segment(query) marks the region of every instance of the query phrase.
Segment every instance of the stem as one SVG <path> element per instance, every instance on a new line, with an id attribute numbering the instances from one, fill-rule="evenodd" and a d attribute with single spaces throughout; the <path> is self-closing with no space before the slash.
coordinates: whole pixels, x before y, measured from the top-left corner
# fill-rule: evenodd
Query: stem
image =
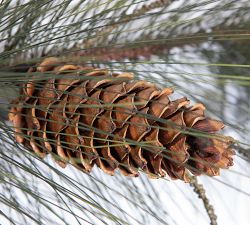
<path id="1" fill-rule="evenodd" d="M 198 195 L 198 197 L 202 200 L 207 213 L 210 219 L 210 225 L 218 225 L 217 221 L 217 217 L 215 213 L 214 208 L 210 203 L 208 197 L 206 196 L 205 189 L 202 184 L 199 184 L 197 179 L 198 178 L 193 176 L 191 177 L 190 178 L 190 186 L 193 187 L 194 192 Z"/>

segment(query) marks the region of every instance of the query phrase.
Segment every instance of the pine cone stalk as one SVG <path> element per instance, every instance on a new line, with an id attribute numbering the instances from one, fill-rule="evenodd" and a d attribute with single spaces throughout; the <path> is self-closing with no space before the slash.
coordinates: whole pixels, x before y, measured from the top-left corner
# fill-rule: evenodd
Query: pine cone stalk
<path id="1" fill-rule="evenodd" d="M 51 153 L 57 163 L 64 168 L 69 163 L 83 171 L 89 173 L 95 164 L 109 175 L 114 175 L 116 168 L 124 175 L 134 177 L 139 175 L 139 170 L 143 170 L 151 178 L 163 177 L 167 175 L 173 179 L 179 179 L 189 182 L 189 172 L 195 175 L 206 174 L 210 176 L 218 175 L 221 168 L 228 168 L 233 165 L 232 156 L 234 152 L 230 147 L 233 142 L 232 138 L 217 134 L 224 126 L 222 122 L 206 117 L 204 112 L 205 108 L 201 103 L 193 106 L 188 106 L 189 100 L 185 97 L 171 101 L 169 97 L 173 92 L 171 88 L 160 89 L 150 82 L 142 81 L 135 81 L 131 73 L 113 73 L 104 69 L 99 69 L 70 64 L 63 64 L 56 58 L 51 57 L 44 60 L 39 66 L 28 69 L 30 74 L 45 76 L 49 74 L 54 74 L 49 79 L 39 80 L 32 79 L 23 85 L 20 91 L 20 96 L 12 102 L 12 107 L 9 113 L 9 119 L 13 124 L 16 140 L 26 146 L 42 158 Z"/>

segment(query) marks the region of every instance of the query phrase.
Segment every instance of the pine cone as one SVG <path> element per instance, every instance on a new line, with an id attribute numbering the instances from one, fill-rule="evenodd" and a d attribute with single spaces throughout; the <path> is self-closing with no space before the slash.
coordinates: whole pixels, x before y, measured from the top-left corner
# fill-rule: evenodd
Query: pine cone
<path id="1" fill-rule="evenodd" d="M 225 126 L 221 122 L 204 116 L 205 107 L 201 104 L 188 107 L 189 101 L 185 97 L 172 101 L 168 98 L 173 92 L 171 88 L 159 89 L 154 84 L 144 81 L 134 81 L 131 73 L 112 74 L 107 70 L 93 68 L 70 64 L 62 65 L 57 58 L 47 58 L 38 66 L 29 70 L 31 74 L 39 72 L 44 76 L 50 74 L 50 79 L 38 80 L 33 79 L 23 85 L 19 98 L 15 100 L 9 114 L 9 120 L 13 122 L 16 140 L 29 148 L 42 158 L 50 152 L 60 166 L 65 167 L 68 162 L 86 172 L 90 172 L 95 164 L 108 174 L 113 175 L 117 167 L 124 176 L 137 176 L 140 168 L 152 178 L 162 177 L 168 174 L 173 179 L 181 179 L 185 181 L 189 181 L 188 171 L 195 175 L 206 174 L 210 176 L 219 175 L 220 168 L 227 168 L 233 165 L 232 156 L 234 152 L 230 147 L 233 138 L 215 134 Z M 56 76 L 51 78 L 51 73 Z"/>

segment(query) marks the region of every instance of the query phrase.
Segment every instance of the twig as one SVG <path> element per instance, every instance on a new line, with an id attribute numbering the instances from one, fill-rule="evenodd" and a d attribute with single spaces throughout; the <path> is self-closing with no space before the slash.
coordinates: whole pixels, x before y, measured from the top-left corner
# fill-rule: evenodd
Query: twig
<path id="1" fill-rule="evenodd" d="M 93 37 L 89 39 L 86 39 L 83 43 L 84 46 L 88 48 L 92 47 L 94 43 L 100 43 L 100 39 L 106 38 L 108 35 L 122 23 L 124 23 L 128 22 L 133 19 L 137 17 L 143 16 L 146 13 L 151 10 L 165 6 L 166 7 L 170 5 L 174 0 L 157 0 L 148 5 L 144 4 L 141 8 L 134 10 L 131 14 L 123 16 L 119 19 L 116 23 L 105 26 L 104 28 L 99 31 L 98 30 L 98 35 L 97 37 Z"/>
<path id="2" fill-rule="evenodd" d="M 215 214 L 214 208 L 209 202 L 209 200 L 207 196 L 206 195 L 205 190 L 202 184 L 199 184 L 197 178 L 193 176 L 194 177 L 190 177 L 190 186 L 194 188 L 194 191 L 203 202 L 205 208 L 208 215 L 210 219 L 210 225 L 218 225 L 217 222 L 217 216 Z"/>

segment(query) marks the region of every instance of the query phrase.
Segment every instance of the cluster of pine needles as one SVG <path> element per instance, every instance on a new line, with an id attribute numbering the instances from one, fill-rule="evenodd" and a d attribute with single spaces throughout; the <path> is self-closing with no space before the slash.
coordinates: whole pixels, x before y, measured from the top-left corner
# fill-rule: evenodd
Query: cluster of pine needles
<path id="1" fill-rule="evenodd" d="M 250 193 L 246 188 L 250 178 L 249 168 L 250 156 L 250 76 L 249 72 L 250 46 L 250 20 L 249 16 L 250 2 L 242 0 L 212 0 L 208 1 L 182 0 L 152 0 L 148 1 L 136 0 L 101 0 L 48 1 L 2 0 L 0 6 L 0 143 L 0 223 L 5 224 L 150 224 L 196 224 L 193 218 L 197 215 L 197 219 L 211 225 L 227 223 L 226 217 L 215 209 L 223 208 L 237 224 L 241 219 L 231 213 L 233 209 L 228 206 L 227 195 L 239 196 L 249 202 Z M 166 176 L 152 181 L 141 171 L 141 176 L 137 178 L 124 177 L 117 171 L 114 176 L 109 176 L 96 168 L 90 173 L 83 173 L 70 166 L 65 169 L 59 167 L 48 157 L 41 159 L 38 155 L 16 141 L 13 134 L 13 125 L 8 120 L 8 113 L 11 107 L 15 107 L 14 99 L 20 97 L 20 89 L 32 80 L 42 84 L 56 76 L 50 72 L 28 74 L 29 69 L 38 65 L 47 57 L 57 57 L 62 62 L 89 67 L 105 69 L 113 73 L 125 72 L 134 75 L 134 79 L 148 81 L 162 88 L 167 87 L 174 90 L 176 96 L 187 96 L 193 104 L 201 102 L 206 107 L 208 116 L 222 121 L 226 126 L 222 133 L 234 138 L 232 147 L 235 151 L 234 162 L 235 166 L 222 172 L 220 177 L 207 177 L 197 178 L 190 175 L 190 183 L 186 184 L 178 181 L 170 181 Z M 202 135 L 207 140 L 213 136 L 198 133 L 193 129 L 181 131 L 194 136 Z M 134 142 L 129 144 L 139 147 L 145 143 Z M 30 135 L 24 135 L 25 140 L 30 140 Z M 43 86 L 35 86 L 41 90 Z M 93 127 L 95 132 L 101 132 Z"/>

